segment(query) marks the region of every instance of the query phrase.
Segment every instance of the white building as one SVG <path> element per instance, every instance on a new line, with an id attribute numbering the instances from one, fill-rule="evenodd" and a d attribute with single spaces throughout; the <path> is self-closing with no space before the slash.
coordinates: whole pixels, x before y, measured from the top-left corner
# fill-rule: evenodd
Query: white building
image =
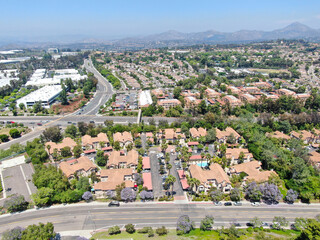
<path id="1" fill-rule="evenodd" d="M 14 69 L 10 69 L 8 70 L 1 70 L 0 73 L 0 87 L 3 87 L 7 85 L 10 85 L 10 81 L 13 80 L 19 80 L 18 76 L 17 78 L 18 72 L 18 70 Z"/>
<path id="2" fill-rule="evenodd" d="M 73 81 L 78 81 L 82 79 L 86 79 L 88 77 L 85 75 L 80 75 L 76 69 L 65 69 L 55 70 L 55 72 L 53 78 L 46 77 L 46 70 L 44 69 L 37 69 L 34 73 L 30 79 L 26 84 L 26 85 L 37 86 L 56 85 L 61 83 L 61 80 L 65 80 L 69 78 Z"/>
<path id="3" fill-rule="evenodd" d="M 52 102 L 59 96 L 62 90 L 62 89 L 61 85 L 53 85 L 49 86 L 46 86 L 35 91 L 17 100 L 17 107 L 21 103 L 28 107 L 32 106 L 37 102 L 41 101 L 43 106 L 45 107 L 49 107 Z"/>
<path id="4" fill-rule="evenodd" d="M 149 90 L 145 90 L 147 91 L 142 91 L 139 95 L 139 106 L 151 105 L 153 101 L 152 102 L 152 98 Z"/>

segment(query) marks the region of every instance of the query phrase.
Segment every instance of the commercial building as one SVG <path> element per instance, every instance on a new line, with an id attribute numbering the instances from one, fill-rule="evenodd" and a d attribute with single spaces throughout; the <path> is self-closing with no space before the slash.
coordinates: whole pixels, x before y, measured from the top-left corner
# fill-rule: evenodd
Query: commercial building
<path id="1" fill-rule="evenodd" d="M 40 101 L 44 107 L 49 107 L 61 93 L 62 89 L 61 85 L 53 85 L 51 86 L 46 86 L 35 91 L 17 100 L 17 104 L 18 106 L 21 102 L 22 103 L 27 107 L 32 107 L 35 103 Z"/>
<path id="2" fill-rule="evenodd" d="M 145 106 L 151 105 L 153 101 L 152 102 L 152 98 L 149 90 L 145 90 L 147 91 L 142 91 L 139 95 L 139 105 L 140 107 Z"/>

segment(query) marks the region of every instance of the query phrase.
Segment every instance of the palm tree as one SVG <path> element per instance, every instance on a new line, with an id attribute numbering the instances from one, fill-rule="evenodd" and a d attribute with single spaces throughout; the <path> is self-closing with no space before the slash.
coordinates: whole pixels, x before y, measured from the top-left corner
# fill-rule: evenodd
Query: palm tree
<path id="1" fill-rule="evenodd" d="M 201 154 L 201 167 L 203 167 L 203 160 L 205 157 L 205 153 L 203 151 Z"/>
<path id="2" fill-rule="evenodd" d="M 170 170 L 172 167 L 173 166 L 169 163 L 168 165 L 167 163 L 167 168 L 169 171 L 169 176 L 170 174 Z"/>
<path id="3" fill-rule="evenodd" d="M 176 178 L 172 175 L 168 175 L 168 176 L 165 181 L 165 185 L 166 183 L 169 187 L 170 185 L 172 189 L 171 190 L 171 196 L 173 196 L 173 188 L 175 181 L 176 183 Z"/>
<path id="4" fill-rule="evenodd" d="M 211 156 L 208 152 L 206 155 L 207 165 L 208 167 L 209 163 L 210 159 L 211 159 Z"/>

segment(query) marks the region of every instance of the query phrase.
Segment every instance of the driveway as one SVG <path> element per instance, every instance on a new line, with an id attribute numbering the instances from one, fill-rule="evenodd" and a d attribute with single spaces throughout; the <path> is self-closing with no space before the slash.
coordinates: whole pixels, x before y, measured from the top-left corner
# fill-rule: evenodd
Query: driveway
<path id="1" fill-rule="evenodd" d="M 162 196 L 164 195 L 162 189 L 162 179 L 160 174 L 159 173 L 160 167 L 156 152 L 152 153 L 149 154 L 150 159 L 150 163 L 152 180 L 153 193 L 155 198 L 158 197 Z"/>
<path id="2" fill-rule="evenodd" d="M 181 185 L 178 173 L 177 172 L 176 166 L 174 161 L 176 158 L 176 154 L 170 154 L 170 163 L 172 166 L 172 168 L 170 170 L 170 174 L 174 176 L 176 178 L 176 182 L 175 182 L 173 187 L 174 195 L 175 196 L 184 196 L 184 192 Z"/>

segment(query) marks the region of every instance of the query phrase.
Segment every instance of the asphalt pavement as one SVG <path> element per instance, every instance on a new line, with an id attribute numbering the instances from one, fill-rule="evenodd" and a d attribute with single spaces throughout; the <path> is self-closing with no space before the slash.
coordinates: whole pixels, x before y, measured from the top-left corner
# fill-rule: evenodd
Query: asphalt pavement
<path id="1" fill-rule="evenodd" d="M 191 220 L 195 222 L 198 227 L 200 222 L 206 215 L 212 215 L 215 220 L 214 226 L 225 226 L 229 227 L 232 222 L 236 221 L 243 226 L 253 218 L 257 217 L 264 222 L 271 223 L 274 216 L 284 216 L 288 221 L 293 222 L 296 217 L 312 218 L 320 213 L 319 205 L 286 205 L 251 207 L 253 206 L 215 206 L 211 203 L 203 204 L 199 203 L 191 204 L 159 203 L 123 204 L 119 207 L 109 208 L 106 203 L 84 203 L 70 205 L 53 207 L 45 209 L 33 210 L 15 214 L 9 214 L 0 216 L 0 232 L 18 226 L 25 227 L 31 224 L 53 222 L 56 231 L 65 231 L 90 230 L 94 231 L 116 225 L 122 226 L 131 222 L 138 227 L 149 226 L 155 227 L 160 226 L 175 227 L 178 217 L 185 214 L 190 216 Z"/>

